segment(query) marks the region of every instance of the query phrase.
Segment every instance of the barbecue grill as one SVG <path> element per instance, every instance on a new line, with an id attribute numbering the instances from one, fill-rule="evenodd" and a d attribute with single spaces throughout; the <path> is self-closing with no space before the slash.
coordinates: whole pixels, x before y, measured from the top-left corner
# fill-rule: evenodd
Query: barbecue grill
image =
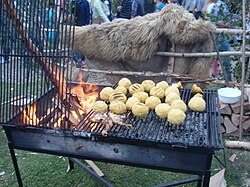
<path id="1" fill-rule="evenodd" d="M 177 172 L 193 174 L 194 177 L 180 181 L 172 182 L 157 186 L 170 186 L 192 182 L 197 182 L 199 186 L 208 186 L 211 173 L 210 169 L 212 158 L 216 150 L 222 149 L 222 137 L 219 127 L 219 104 L 216 90 L 204 90 L 204 97 L 207 104 L 205 112 L 194 112 L 188 109 L 186 113 L 187 117 L 184 123 L 178 126 L 169 124 L 167 120 L 158 118 L 153 110 L 145 118 L 136 118 L 128 111 L 124 123 L 133 124 L 133 129 L 129 129 L 115 124 L 108 132 L 107 136 L 103 136 L 104 127 L 103 123 L 95 123 L 90 120 L 94 114 L 90 107 L 99 97 L 100 90 L 105 86 L 78 82 L 73 84 L 72 72 L 75 72 L 74 66 L 75 60 L 72 47 L 66 45 L 67 40 L 71 41 L 75 39 L 65 34 L 69 32 L 74 32 L 73 25 L 74 21 L 73 17 L 74 13 L 70 5 L 70 1 L 66 2 L 66 9 L 62 12 L 67 14 L 63 16 L 61 10 L 54 10 L 57 17 L 53 26 L 48 28 L 46 15 L 49 5 L 42 1 L 18 0 L 15 6 L 10 0 L 4 0 L 1 7 L 0 18 L 1 25 L 0 34 L 2 44 L 0 53 L 2 61 L 0 67 L 1 74 L 0 123 L 6 132 L 9 147 L 19 186 L 23 186 L 14 150 L 18 149 L 70 157 L 69 163 L 72 168 L 74 163 L 85 169 L 94 177 L 107 186 L 112 186 L 110 183 L 95 174 L 75 158 L 81 158 L 113 163 Z M 180 89 L 182 99 L 186 104 L 193 95 L 190 89 Z M 57 37 L 52 40 L 48 36 L 52 31 Z"/>

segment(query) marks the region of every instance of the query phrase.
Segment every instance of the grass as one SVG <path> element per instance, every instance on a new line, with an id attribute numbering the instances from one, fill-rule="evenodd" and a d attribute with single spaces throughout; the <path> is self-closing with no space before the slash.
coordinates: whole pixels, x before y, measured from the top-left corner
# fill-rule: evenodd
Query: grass
<path id="1" fill-rule="evenodd" d="M 23 181 L 24 186 L 33 186 L 40 187 L 49 186 L 53 187 L 57 186 L 64 187 L 101 187 L 100 183 L 96 181 L 88 174 L 75 165 L 75 169 L 66 174 L 68 160 L 64 157 L 28 152 L 26 151 L 16 150 L 19 167 Z M 141 187 L 154 185 L 177 179 L 181 179 L 187 176 L 183 174 L 166 172 L 156 170 L 133 167 L 97 162 L 95 162 L 104 173 L 107 180 L 115 186 L 120 187 Z M 240 150 L 226 149 L 226 158 L 228 159 L 233 153 L 237 155 L 237 159 L 234 163 L 228 162 L 228 168 L 226 176 L 226 179 L 228 186 L 235 187 L 245 186 L 247 181 L 250 177 L 250 169 L 249 165 L 250 161 L 250 152 Z M 7 140 L 4 132 L 2 128 L 0 128 L 0 187 L 12 187 L 17 186 L 17 181 L 7 145 Z M 214 174 L 217 172 L 223 167 L 213 158 L 212 170 Z M 217 154 L 221 159 L 223 155 L 221 151 Z M 188 184 L 187 186 L 195 186 L 195 184 Z"/>

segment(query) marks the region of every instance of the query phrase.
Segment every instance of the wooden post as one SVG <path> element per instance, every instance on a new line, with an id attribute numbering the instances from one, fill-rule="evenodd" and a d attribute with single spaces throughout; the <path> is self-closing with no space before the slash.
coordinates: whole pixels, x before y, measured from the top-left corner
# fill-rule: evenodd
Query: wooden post
<path id="1" fill-rule="evenodd" d="M 239 140 L 242 141 L 242 125 L 243 121 L 244 107 L 244 93 L 245 73 L 245 53 L 246 35 L 246 1 L 244 0 L 242 2 L 242 8 L 243 26 L 243 33 L 242 38 L 243 36 L 242 47 L 242 66 L 241 83 L 241 106 L 240 117 L 239 134 Z"/>

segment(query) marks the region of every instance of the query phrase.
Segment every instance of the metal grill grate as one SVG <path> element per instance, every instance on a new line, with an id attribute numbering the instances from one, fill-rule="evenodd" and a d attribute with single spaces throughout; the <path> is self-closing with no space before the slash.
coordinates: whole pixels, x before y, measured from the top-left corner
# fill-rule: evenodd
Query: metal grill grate
<path id="1" fill-rule="evenodd" d="M 139 118 L 135 117 L 129 111 L 126 115 L 127 119 L 123 122 L 132 124 L 135 127 L 132 129 L 127 129 L 121 126 L 114 125 L 110 130 L 108 135 L 110 139 L 121 139 L 125 142 L 135 142 L 139 140 L 142 142 L 154 143 L 167 144 L 173 146 L 184 147 L 197 147 L 216 148 L 220 148 L 222 143 L 221 135 L 219 132 L 219 117 L 217 95 L 216 91 L 212 90 L 204 90 L 204 98 L 207 104 L 206 110 L 201 113 L 199 112 L 194 112 L 188 109 L 186 113 L 186 119 L 184 123 L 178 126 L 169 124 L 166 119 L 161 119 L 151 110 L 147 117 L 143 118 Z M 100 136 L 103 129 L 103 124 L 93 123 L 89 120 L 93 114 L 92 110 L 85 118 L 82 122 L 81 125 L 77 126 L 77 130 L 90 132 L 96 136 Z M 183 101 L 187 104 L 192 96 L 190 89 L 181 89 L 181 97 Z"/>

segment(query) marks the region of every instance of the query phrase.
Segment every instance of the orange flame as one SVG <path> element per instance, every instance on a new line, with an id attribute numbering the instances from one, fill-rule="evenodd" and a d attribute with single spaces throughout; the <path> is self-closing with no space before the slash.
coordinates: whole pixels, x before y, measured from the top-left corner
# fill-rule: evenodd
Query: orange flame
<path id="1" fill-rule="evenodd" d="M 96 100 L 97 100 L 98 96 L 98 86 L 96 85 L 89 84 L 86 86 L 84 86 L 80 84 L 76 86 L 71 89 L 71 93 L 77 95 L 80 101 L 80 106 L 81 104 L 82 109 L 78 108 L 80 115 L 86 114 L 91 108 Z M 78 121 L 80 120 L 77 115 L 75 111 L 71 111 L 73 117 Z M 79 82 L 83 83 L 82 78 L 82 73 L 79 73 L 78 76 Z M 85 92 L 84 90 L 85 87 Z"/>
<path id="2" fill-rule="evenodd" d="M 34 103 L 34 104 L 27 107 L 27 110 L 24 110 L 23 115 L 23 122 L 30 125 L 37 125 L 39 122 L 39 120 L 36 115 L 36 103 Z"/>

